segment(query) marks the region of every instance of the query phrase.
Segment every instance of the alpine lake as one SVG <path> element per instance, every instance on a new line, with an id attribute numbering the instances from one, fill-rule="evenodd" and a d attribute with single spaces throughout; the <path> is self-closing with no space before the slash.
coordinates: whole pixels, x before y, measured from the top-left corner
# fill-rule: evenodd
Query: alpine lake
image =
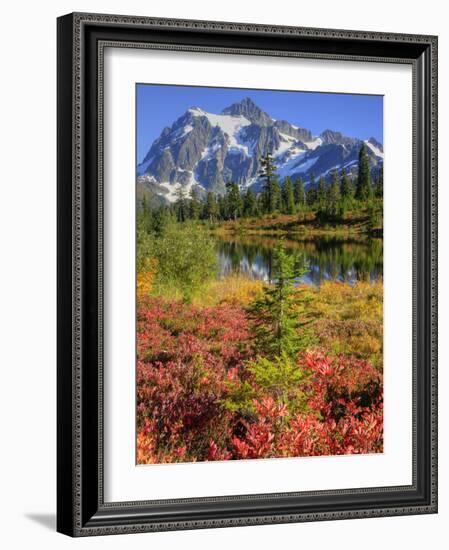
<path id="1" fill-rule="evenodd" d="M 318 285 L 324 281 L 339 281 L 353 284 L 358 281 L 373 282 L 383 279 L 383 241 L 379 238 L 367 238 L 343 240 L 333 237 L 316 237 L 306 240 L 297 238 L 293 235 L 285 235 L 280 239 L 287 252 L 295 255 L 298 265 L 303 267 L 303 275 L 298 278 L 298 283 Z M 224 236 L 214 236 L 218 265 L 218 278 L 225 278 L 231 275 L 236 274 L 255 280 L 263 280 L 270 283 L 273 279 L 273 261 L 274 249 L 280 241 L 279 237 L 256 235 L 246 235 L 242 236 L 233 234 Z"/>

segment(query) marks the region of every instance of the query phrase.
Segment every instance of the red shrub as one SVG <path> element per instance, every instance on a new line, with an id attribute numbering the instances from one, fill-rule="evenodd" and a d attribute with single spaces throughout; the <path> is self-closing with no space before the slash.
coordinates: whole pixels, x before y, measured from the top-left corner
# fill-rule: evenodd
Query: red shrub
<path id="1" fill-rule="evenodd" d="M 298 357 L 298 366 L 305 374 L 301 389 L 307 397 L 306 407 L 299 413 L 291 414 L 286 404 L 269 394 L 252 402 L 251 413 L 225 406 L 231 386 L 234 393 L 241 387 L 253 388 L 260 397 L 260 391 L 245 366 L 246 360 L 254 358 L 247 317 L 240 306 L 225 305 L 208 308 L 148 298 L 139 307 L 138 317 L 137 416 L 138 433 L 137 440 L 138 463 L 150 463 L 347 454 L 381 452 L 383 448 L 382 380 L 378 371 L 369 363 L 350 356 L 329 357 L 319 352 L 305 353 Z"/>
<path id="2" fill-rule="evenodd" d="M 147 299 L 139 309 L 138 322 L 137 406 L 139 434 L 151 430 L 151 446 L 148 437 L 140 437 L 138 444 L 139 448 L 147 447 L 142 462 L 160 462 L 206 460 L 223 460 L 231 457 L 226 446 L 232 435 L 232 415 L 220 403 L 225 396 L 227 376 L 248 357 L 249 345 L 246 319 L 242 310 L 234 307 L 202 308 L 175 302 L 165 303 L 156 299 Z"/>

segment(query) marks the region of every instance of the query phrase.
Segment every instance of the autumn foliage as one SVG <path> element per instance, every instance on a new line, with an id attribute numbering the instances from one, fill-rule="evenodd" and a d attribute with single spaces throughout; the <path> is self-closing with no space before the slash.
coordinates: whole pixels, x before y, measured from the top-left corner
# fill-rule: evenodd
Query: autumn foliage
<path id="1" fill-rule="evenodd" d="M 346 319 L 330 314 L 335 300 L 335 287 L 322 307 L 329 311 L 331 327 L 322 322 L 316 326 L 319 335 L 316 345 L 290 356 L 264 357 L 255 346 L 253 321 L 246 308 L 237 300 L 223 300 L 211 306 L 166 299 L 147 295 L 139 297 L 137 341 L 137 460 L 138 464 L 280 457 L 330 455 L 383 452 L 382 367 L 368 358 L 379 350 L 369 347 L 366 354 L 357 356 L 349 351 L 326 348 L 324 335 L 346 330 Z M 351 287 L 342 284 L 342 291 L 350 293 Z"/>

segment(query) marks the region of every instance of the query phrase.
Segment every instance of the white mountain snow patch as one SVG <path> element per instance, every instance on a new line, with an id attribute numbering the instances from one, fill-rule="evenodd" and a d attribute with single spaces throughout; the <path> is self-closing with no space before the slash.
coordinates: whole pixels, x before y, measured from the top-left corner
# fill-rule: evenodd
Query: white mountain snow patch
<path id="1" fill-rule="evenodd" d="M 246 182 L 239 184 L 239 189 L 242 191 L 246 190 L 259 180 L 258 176 L 256 175 L 251 178 L 247 179 Z"/>
<path id="2" fill-rule="evenodd" d="M 294 172 L 297 165 L 301 163 L 297 160 L 307 152 L 296 147 L 292 149 L 290 158 L 284 163 L 278 167 L 277 172 L 280 178 L 282 179 L 288 176 Z"/>
<path id="3" fill-rule="evenodd" d="M 187 110 L 194 116 L 203 116 L 207 114 L 205 111 L 198 107 L 193 107 Z"/>
<path id="4" fill-rule="evenodd" d="M 193 130 L 193 126 L 192 126 L 189 124 L 186 125 L 180 128 L 175 132 L 174 137 L 175 140 L 178 140 L 182 138 Z"/>
<path id="5" fill-rule="evenodd" d="M 183 185 L 179 183 L 173 184 L 169 182 L 161 182 L 157 184 L 167 191 L 167 193 L 156 193 L 161 196 L 167 199 L 170 203 L 174 203 L 178 198 L 178 192 L 181 187 L 184 192 L 185 197 L 189 198 L 192 187 L 200 187 L 201 189 L 205 189 L 199 183 L 196 179 L 194 174 L 189 170 L 184 170 L 184 172 L 190 172 L 191 176 L 190 180 L 187 184 Z"/>
<path id="6" fill-rule="evenodd" d="M 304 142 L 307 147 L 312 150 L 314 150 L 318 147 L 322 145 L 322 139 L 319 137 L 317 137 L 312 140 L 313 141 L 308 142 Z"/>
<path id="7" fill-rule="evenodd" d="M 212 159 L 214 157 L 214 153 L 218 150 L 219 150 L 221 146 L 218 142 L 213 142 L 202 151 L 200 159 L 198 163 L 205 159 L 208 160 Z"/>
<path id="8" fill-rule="evenodd" d="M 364 141 L 364 142 L 371 150 L 377 157 L 384 158 L 384 153 L 377 147 L 367 140 Z"/>
<path id="9" fill-rule="evenodd" d="M 249 154 L 248 145 L 241 141 L 238 136 L 239 132 L 242 128 L 251 124 L 249 120 L 242 116 L 220 115 L 206 112 L 198 108 L 194 108 L 189 110 L 194 116 L 205 116 L 213 127 L 218 126 L 228 138 L 228 143 L 229 147 L 243 150 L 247 156 Z"/>
<path id="10" fill-rule="evenodd" d="M 297 166 L 295 166 L 295 172 L 298 173 L 303 173 L 305 172 L 313 166 L 318 161 L 318 157 L 316 157 L 304 161 Z"/>
<path id="11" fill-rule="evenodd" d="M 296 142 L 296 139 L 293 137 L 284 133 L 280 132 L 279 133 L 280 137 L 285 141 L 292 143 L 292 142 Z"/>
<path id="12" fill-rule="evenodd" d="M 315 179 L 319 179 L 321 177 L 325 177 L 336 169 L 337 172 L 343 169 L 346 169 L 354 165 L 358 165 L 358 160 L 353 160 L 341 165 L 343 164 L 338 164 L 319 174 L 315 174 Z"/>
<path id="13" fill-rule="evenodd" d="M 176 201 L 177 197 L 177 191 L 181 185 L 177 183 L 177 184 L 174 185 L 169 182 L 159 182 L 158 185 L 165 189 L 168 193 L 158 193 L 158 195 L 160 195 L 167 199 L 168 201 L 172 203 Z"/>
<path id="14" fill-rule="evenodd" d="M 279 156 L 286 152 L 287 151 L 292 147 L 292 145 L 296 144 L 296 139 L 286 134 L 279 132 L 280 138 L 281 138 L 280 143 L 277 149 L 274 153 L 274 156 Z"/>

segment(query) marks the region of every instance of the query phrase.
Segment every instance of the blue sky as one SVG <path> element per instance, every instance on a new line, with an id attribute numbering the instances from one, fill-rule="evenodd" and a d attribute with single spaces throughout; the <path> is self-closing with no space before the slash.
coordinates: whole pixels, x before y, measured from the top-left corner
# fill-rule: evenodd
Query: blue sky
<path id="1" fill-rule="evenodd" d="M 383 144 L 383 96 L 310 92 L 301 92 L 224 88 L 143 84 L 138 84 L 136 88 L 137 144 L 137 161 L 141 162 L 151 146 L 154 140 L 158 138 L 164 127 L 171 126 L 176 119 L 183 115 L 188 108 L 197 106 L 208 112 L 219 113 L 228 106 L 245 98 L 249 97 L 263 110 L 276 119 L 284 119 L 297 126 L 311 130 L 314 135 L 321 133 L 325 129 L 339 131 L 348 136 L 363 139 L 374 138 Z"/>

